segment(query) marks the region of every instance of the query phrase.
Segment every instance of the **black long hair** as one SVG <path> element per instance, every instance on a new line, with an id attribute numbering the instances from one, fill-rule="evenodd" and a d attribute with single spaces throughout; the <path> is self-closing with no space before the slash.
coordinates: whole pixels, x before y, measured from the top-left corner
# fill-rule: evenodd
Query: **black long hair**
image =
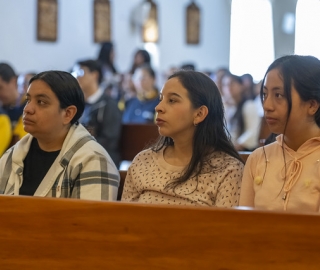
<path id="1" fill-rule="evenodd" d="M 101 64 L 104 65 L 108 66 L 112 71 L 113 73 L 117 73 L 117 71 L 111 58 L 111 53 L 113 52 L 114 48 L 113 43 L 109 42 L 104 42 L 103 44 L 102 42 L 100 49 L 97 60 L 100 61 Z"/>
<path id="2" fill-rule="evenodd" d="M 208 109 L 208 116 L 196 127 L 193 139 L 193 153 L 189 164 L 181 176 L 165 186 L 168 189 L 172 188 L 173 190 L 179 185 L 185 182 L 192 177 L 196 177 L 197 181 L 203 167 L 210 157 L 213 152 L 218 151 L 224 152 L 244 163 L 235 149 L 231 141 L 230 135 L 226 128 L 226 123 L 224 115 L 224 109 L 220 93 L 215 83 L 206 75 L 200 72 L 189 70 L 180 70 L 168 77 L 168 81 L 172 78 L 177 78 L 183 86 L 188 92 L 189 97 L 192 104 L 193 108 L 198 108 L 205 105 Z M 151 149 L 156 152 L 160 151 L 164 147 L 174 145 L 173 139 L 169 137 L 161 136 Z"/>
<path id="3" fill-rule="evenodd" d="M 130 74 L 133 74 L 138 66 L 144 64 L 152 65 L 151 64 L 151 59 L 150 55 L 147 50 L 142 49 L 140 49 L 136 51 L 134 55 L 134 60 L 132 66 L 130 70 Z M 135 63 L 135 58 L 136 58 L 139 53 L 141 55 L 143 59 L 143 63 L 139 64 Z"/>

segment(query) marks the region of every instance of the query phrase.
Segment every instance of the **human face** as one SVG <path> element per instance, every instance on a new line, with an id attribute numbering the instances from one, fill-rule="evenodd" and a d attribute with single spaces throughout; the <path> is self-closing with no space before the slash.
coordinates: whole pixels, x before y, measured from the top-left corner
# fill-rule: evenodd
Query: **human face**
<path id="1" fill-rule="evenodd" d="M 80 86 L 84 93 L 84 94 L 86 97 L 91 95 L 92 93 L 91 94 L 92 85 L 96 85 L 98 79 L 97 78 L 97 72 L 91 72 L 88 67 L 76 65 L 73 69 L 72 75 L 78 80 Z"/>
<path id="2" fill-rule="evenodd" d="M 17 83 L 16 78 L 12 78 L 9 82 L 4 81 L 0 76 L 0 101 L 1 101 L 3 105 L 7 106 L 12 105 L 14 105 L 19 95 L 17 89 Z"/>
<path id="3" fill-rule="evenodd" d="M 232 79 L 232 78 L 228 76 L 224 76 L 222 82 L 222 90 L 224 99 L 230 104 L 236 103 L 236 104 L 240 102 L 242 98 L 243 92 L 243 86 L 237 82 L 233 80 Z"/>
<path id="4" fill-rule="evenodd" d="M 154 80 L 147 70 L 140 68 L 135 71 L 135 72 L 132 79 L 136 90 L 138 94 L 144 94 L 144 92 L 151 90 L 153 90 L 154 84 Z"/>
<path id="5" fill-rule="evenodd" d="M 45 138 L 55 138 L 63 130 L 65 130 L 65 127 L 69 125 L 69 123 L 66 117 L 65 109 L 60 109 L 60 103 L 57 97 L 51 89 L 48 84 L 41 80 L 34 80 L 30 85 L 27 92 L 26 97 L 27 102 L 24 109 L 23 116 L 23 123 L 25 131 L 29 133 L 38 139 Z"/>
<path id="6" fill-rule="evenodd" d="M 171 137 L 174 141 L 180 138 L 184 139 L 188 139 L 192 140 L 195 128 L 194 124 L 194 120 L 197 114 L 196 109 L 194 109 L 191 102 L 187 91 L 176 77 L 175 77 L 168 80 L 164 85 L 161 91 L 159 104 L 155 107 L 156 113 L 156 123 L 159 128 L 159 132 L 162 136 Z"/>
<path id="7" fill-rule="evenodd" d="M 134 63 L 138 66 L 144 63 L 145 61 L 143 55 L 139 52 L 135 55 L 134 62 Z"/>
<path id="8" fill-rule="evenodd" d="M 309 112 L 310 106 L 308 102 L 302 101 L 298 93 L 292 84 L 291 90 L 292 108 L 288 119 L 288 103 L 286 95 L 285 96 L 283 81 L 281 77 L 278 69 L 274 69 L 267 73 L 264 83 L 263 90 L 263 107 L 266 121 L 269 127 L 270 131 L 276 134 L 281 134 L 285 133 L 286 136 L 298 136 L 302 131 L 302 135 L 306 129 L 306 125 L 312 121 L 312 117 Z"/>

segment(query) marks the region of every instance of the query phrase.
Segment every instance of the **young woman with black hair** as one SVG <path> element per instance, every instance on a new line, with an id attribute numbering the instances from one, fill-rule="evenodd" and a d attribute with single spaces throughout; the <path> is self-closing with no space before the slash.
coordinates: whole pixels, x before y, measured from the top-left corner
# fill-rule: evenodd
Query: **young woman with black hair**
<path id="1" fill-rule="evenodd" d="M 319 212 L 320 202 L 320 82 L 320 62 L 317 58 L 310 56 L 288 55 L 275 60 L 268 69 L 262 83 L 261 94 L 265 118 L 271 132 L 278 135 L 275 142 L 255 150 L 249 157 L 246 163 L 242 183 L 240 205 L 253 207 L 261 209 L 312 212 Z"/>
<path id="2" fill-rule="evenodd" d="M 198 205 L 228 207 L 237 206 L 239 202 L 239 193 L 243 164 L 237 152 L 233 146 L 225 126 L 224 111 L 221 96 L 215 84 L 208 76 L 199 72 L 189 70 L 187 71 L 178 71 L 169 77 L 160 94 L 160 101 L 156 108 L 156 123 L 159 129 L 160 139 L 149 149 L 143 151 L 136 156 L 128 170 L 122 197 L 122 201 L 133 201 L 145 203 L 186 205 Z"/>

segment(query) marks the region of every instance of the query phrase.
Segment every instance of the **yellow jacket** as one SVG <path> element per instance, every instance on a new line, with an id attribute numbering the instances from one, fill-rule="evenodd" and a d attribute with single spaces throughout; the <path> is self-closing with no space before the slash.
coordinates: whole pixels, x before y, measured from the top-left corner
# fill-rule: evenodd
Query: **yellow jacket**
<path id="1" fill-rule="evenodd" d="M 6 114 L 0 114 L 0 132 L 1 136 L 0 145 L 0 157 L 1 157 L 8 147 L 11 141 L 12 137 L 12 133 L 10 119 Z"/>
<path id="2" fill-rule="evenodd" d="M 22 120 L 22 116 L 21 116 L 18 121 L 16 125 L 13 128 L 13 133 L 12 135 L 17 137 L 19 140 L 27 134 L 24 129 Z"/>

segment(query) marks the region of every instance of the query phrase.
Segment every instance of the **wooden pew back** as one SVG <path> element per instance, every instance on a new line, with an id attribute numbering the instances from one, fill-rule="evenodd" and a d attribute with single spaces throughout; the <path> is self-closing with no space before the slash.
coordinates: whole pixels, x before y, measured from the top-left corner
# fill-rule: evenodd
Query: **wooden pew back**
<path id="1" fill-rule="evenodd" d="M 1 269 L 79 269 L 133 269 L 244 269 L 248 270 L 265 269 L 318 269 L 320 262 L 319 252 L 320 248 L 320 215 L 298 215 L 286 213 L 265 212 L 197 207 L 179 207 L 127 204 L 120 202 L 102 202 L 28 197 L 0 196 L 0 240 L 1 246 L 0 253 Z"/>
<path id="2" fill-rule="evenodd" d="M 120 145 L 121 159 L 130 161 L 141 151 L 148 145 L 157 139 L 159 135 L 158 131 L 158 127 L 154 124 L 123 124 L 122 129 L 120 141 Z"/>

